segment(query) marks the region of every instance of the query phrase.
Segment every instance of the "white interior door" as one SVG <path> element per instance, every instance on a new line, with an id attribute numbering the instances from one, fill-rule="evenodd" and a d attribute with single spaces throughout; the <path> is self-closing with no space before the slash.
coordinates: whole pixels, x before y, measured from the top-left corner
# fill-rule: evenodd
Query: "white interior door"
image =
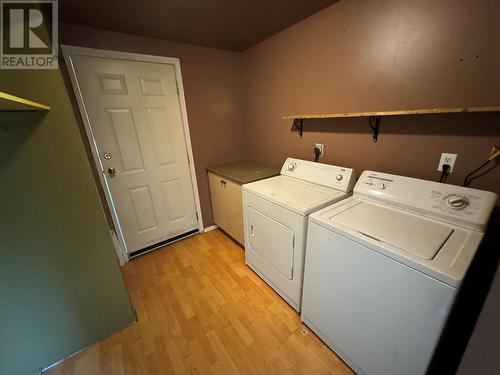
<path id="1" fill-rule="evenodd" d="M 191 176 L 178 87 L 175 71 L 175 65 L 71 54 L 71 62 L 84 109 L 95 143 L 95 149 L 110 198 L 128 253 L 136 251 L 198 228 L 198 223 L 195 193 Z"/>

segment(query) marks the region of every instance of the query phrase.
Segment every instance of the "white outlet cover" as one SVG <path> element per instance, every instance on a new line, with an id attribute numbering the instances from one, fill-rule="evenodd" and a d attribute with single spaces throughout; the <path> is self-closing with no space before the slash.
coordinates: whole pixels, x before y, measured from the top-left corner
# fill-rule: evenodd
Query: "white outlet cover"
<path id="1" fill-rule="evenodd" d="M 458 156 L 457 154 L 447 153 L 442 153 L 441 156 L 438 166 L 438 171 L 441 172 L 442 170 L 442 165 L 444 164 L 448 164 L 450 165 L 450 169 L 448 173 L 452 173 L 454 168 L 455 163 Z"/>
<path id="2" fill-rule="evenodd" d="M 314 144 L 314 148 L 319 148 L 321 152 L 320 155 L 321 156 L 325 155 L 324 154 L 325 145 L 323 144 Z"/>

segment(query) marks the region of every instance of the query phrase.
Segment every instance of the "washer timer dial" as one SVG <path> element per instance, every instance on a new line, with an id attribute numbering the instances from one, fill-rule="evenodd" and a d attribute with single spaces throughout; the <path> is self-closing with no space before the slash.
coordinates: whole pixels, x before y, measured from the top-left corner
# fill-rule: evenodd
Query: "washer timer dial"
<path id="1" fill-rule="evenodd" d="M 289 163 L 287 168 L 288 168 L 289 171 L 294 171 L 296 169 L 297 165 L 295 162 L 290 162 L 292 163 Z"/>
<path id="2" fill-rule="evenodd" d="M 468 206 L 470 202 L 469 201 L 466 197 L 454 194 L 449 196 L 446 199 L 446 203 L 449 207 L 453 209 L 458 210 L 462 209 Z"/>

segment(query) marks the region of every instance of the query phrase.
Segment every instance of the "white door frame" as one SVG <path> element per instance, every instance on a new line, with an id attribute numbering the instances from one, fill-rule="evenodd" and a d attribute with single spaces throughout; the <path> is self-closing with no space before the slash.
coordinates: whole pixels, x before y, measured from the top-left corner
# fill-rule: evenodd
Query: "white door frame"
<path id="1" fill-rule="evenodd" d="M 196 210 L 198 218 L 198 228 L 200 233 L 204 231 L 201 207 L 196 176 L 193 154 L 188 121 L 180 64 L 180 60 L 177 58 L 123 52 L 117 51 L 97 49 L 73 46 L 69 45 L 61 45 L 64 58 L 80 112 L 85 129 L 91 148 L 94 161 L 99 172 L 100 182 L 105 193 L 107 204 L 110 209 L 113 222 L 121 246 L 126 253 L 124 255 L 128 262 L 129 256 L 126 251 L 127 247 L 112 197 L 110 189 L 104 176 L 105 171 L 100 159 L 97 145 L 83 97 L 77 77 L 72 58 L 72 55 L 80 55 L 130 61 L 145 62 L 173 65 L 179 92 L 178 96 L 180 105 L 185 141 L 188 155 L 191 181 L 193 188 Z"/>

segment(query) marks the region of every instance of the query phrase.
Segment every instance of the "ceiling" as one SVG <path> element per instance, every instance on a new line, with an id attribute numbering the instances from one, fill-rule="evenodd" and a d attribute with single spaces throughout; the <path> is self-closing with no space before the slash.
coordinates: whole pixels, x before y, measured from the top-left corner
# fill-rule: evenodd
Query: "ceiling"
<path id="1" fill-rule="evenodd" d="M 235 51 L 241 51 L 250 47 L 322 9 L 336 2 L 338 0 L 138 0 L 134 1 L 112 0 L 89 1 L 85 0 L 61 0 L 59 4 L 59 19 L 64 22 L 144 36 Z"/>

